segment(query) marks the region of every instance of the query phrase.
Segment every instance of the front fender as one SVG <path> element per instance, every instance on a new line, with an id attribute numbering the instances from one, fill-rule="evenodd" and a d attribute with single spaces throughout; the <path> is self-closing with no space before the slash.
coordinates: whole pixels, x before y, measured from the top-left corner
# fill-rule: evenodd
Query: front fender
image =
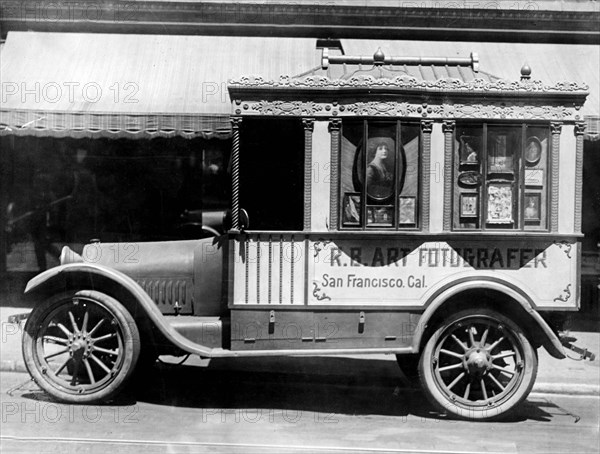
<path id="1" fill-rule="evenodd" d="M 451 297 L 463 292 L 470 290 L 478 290 L 485 289 L 495 291 L 503 294 L 517 303 L 538 327 L 543 334 L 545 339 L 544 346 L 550 355 L 558 359 L 562 359 L 566 358 L 563 346 L 558 338 L 547 323 L 534 308 L 532 303 L 528 296 L 517 287 L 510 283 L 497 278 L 488 277 L 484 278 L 465 278 L 462 280 L 458 280 L 436 293 L 430 300 L 419 321 L 419 329 L 417 329 L 413 338 L 413 351 L 420 351 L 420 346 L 427 324 L 433 316 Z"/>
<path id="2" fill-rule="evenodd" d="M 36 276 L 27 283 L 25 294 L 34 294 L 38 292 L 46 292 L 58 285 L 62 287 L 70 283 L 99 281 L 97 283 L 105 285 L 107 281 L 121 290 L 127 292 L 144 312 L 147 317 L 159 330 L 163 335 L 177 347 L 187 352 L 197 354 L 204 357 L 211 357 L 217 354 L 222 349 L 215 349 L 203 346 L 190 341 L 177 332 L 165 319 L 154 302 L 144 290 L 130 277 L 116 270 L 100 265 L 81 263 L 70 263 L 50 269 Z M 102 291 L 102 287 L 97 285 L 96 290 Z"/>

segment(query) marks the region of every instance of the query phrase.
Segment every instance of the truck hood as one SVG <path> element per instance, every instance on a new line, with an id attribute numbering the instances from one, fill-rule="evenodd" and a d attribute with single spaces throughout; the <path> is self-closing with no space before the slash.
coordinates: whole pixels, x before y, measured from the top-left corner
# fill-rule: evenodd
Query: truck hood
<path id="1" fill-rule="evenodd" d="M 180 277 L 192 277 L 194 269 L 194 256 L 198 247 L 202 248 L 202 240 L 192 240 L 190 241 L 155 242 L 123 243 L 94 243 L 86 245 L 83 250 L 81 257 L 84 263 L 96 264 L 116 269 L 134 278 L 139 277 Z M 211 244 L 212 239 L 208 239 Z"/>
<path id="2" fill-rule="evenodd" d="M 118 243 L 93 243 L 85 246 L 80 256 L 65 246 L 61 255 L 61 264 L 80 262 L 104 266 L 115 269 L 134 279 L 157 304 L 163 313 L 217 315 L 222 312 L 223 249 L 220 240 L 226 237 L 215 237 L 204 239 L 162 242 Z"/>

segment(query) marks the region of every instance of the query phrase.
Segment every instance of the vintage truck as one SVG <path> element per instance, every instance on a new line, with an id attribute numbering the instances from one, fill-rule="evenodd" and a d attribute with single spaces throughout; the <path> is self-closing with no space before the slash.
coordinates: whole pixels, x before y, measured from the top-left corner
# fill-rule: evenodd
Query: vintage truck
<path id="1" fill-rule="evenodd" d="M 231 157 L 231 224 L 224 235 L 198 240 L 126 244 L 88 243 L 80 254 L 64 247 L 60 265 L 31 279 L 25 291 L 36 304 L 24 328 L 23 353 L 28 370 L 38 385 L 58 400 L 75 404 L 105 401 L 121 391 L 137 367 L 150 366 L 159 355 L 194 354 L 206 358 L 384 353 L 395 355 L 407 376 L 418 375 L 426 397 L 440 410 L 458 417 L 482 421 L 505 416 L 526 398 L 536 380 L 538 349 L 545 348 L 554 358 L 566 358 L 560 326 L 579 305 L 582 176 L 584 123 L 580 113 L 588 88 L 575 83 L 546 84 L 531 80 L 529 67 L 523 67 L 519 80 L 509 82 L 480 71 L 478 57 L 442 58 L 387 57 L 380 49 L 372 56 L 334 55 L 323 47 L 321 65 L 297 77 L 283 76 L 276 81 L 249 76 L 230 81 L 233 139 Z"/>

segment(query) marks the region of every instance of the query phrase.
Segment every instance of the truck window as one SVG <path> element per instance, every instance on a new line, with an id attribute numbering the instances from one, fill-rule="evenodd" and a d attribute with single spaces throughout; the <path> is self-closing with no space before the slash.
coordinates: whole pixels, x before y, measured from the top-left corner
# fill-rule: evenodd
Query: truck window
<path id="1" fill-rule="evenodd" d="M 339 202 L 341 229 L 384 229 L 388 230 L 415 229 L 419 227 L 418 215 L 420 136 L 420 126 L 415 124 L 392 121 L 345 120 L 342 125 L 342 134 L 340 164 L 340 178 L 341 186 Z"/>
<path id="2" fill-rule="evenodd" d="M 523 124 L 509 125 L 497 125 L 484 123 L 477 125 L 456 125 L 454 171 L 454 228 L 458 230 L 547 230 L 548 196 L 548 161 L 550 146 L 548 126 Z"/>
<path id="3" fill-rule="evenodd" d="M 240 146 L 243 151 L 240 155 L 240 207 L 245 209 L 249 214 L 250 230 L 278 230 L 295 231 L 303 229 L 304 185 L 304 131 L 300 119 L 243 118 L 240 133 Z"/>

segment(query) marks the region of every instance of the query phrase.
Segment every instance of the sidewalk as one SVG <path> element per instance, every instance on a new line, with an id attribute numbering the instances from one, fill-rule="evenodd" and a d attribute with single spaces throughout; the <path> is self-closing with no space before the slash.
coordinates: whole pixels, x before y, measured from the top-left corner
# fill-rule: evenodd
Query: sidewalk
<path id="1" fill-rule="evenodd" d="M 343 377 L 347 381 L 350 376 L 353 382 L 378 383 L 386 383 L 399 382 L 400 373 L 394 355 L 353 355 L 341 357 L 298 357 L 236 358 L 212 360 L 209 367 L 215 370 L 227 370 L 245 372 L 299 374 L 323 376 L 328 378 Z M 539 358 L 538 376 L 532 392 L 543 393 L 600 396 L 600 360 L 591 361 L 576 361 L 569 359 L 559 360 L 552 358 L 543 348 L 538 350 Z M 18 325 L 7 323 L 8 317 L 12 315 L 27 312 L 27 308 L 0 307 L 1 334 L 0 345 L 0 371 L 9 371 L 26 372 L 21 353 L 21 330 Z M 588 349 L 598 355 L 600 351 L 600 332 L 573 331 L 572 335 L 578 339 L 576 345 Z M 201 365 L 198 357 L 193 356 L 184 364 L 193 366 Z M 164 362 L 180 362 L 180 358 L 162 357 Z M 575 352 L 568 352 L 569 356 L 576 358 Z"/>

